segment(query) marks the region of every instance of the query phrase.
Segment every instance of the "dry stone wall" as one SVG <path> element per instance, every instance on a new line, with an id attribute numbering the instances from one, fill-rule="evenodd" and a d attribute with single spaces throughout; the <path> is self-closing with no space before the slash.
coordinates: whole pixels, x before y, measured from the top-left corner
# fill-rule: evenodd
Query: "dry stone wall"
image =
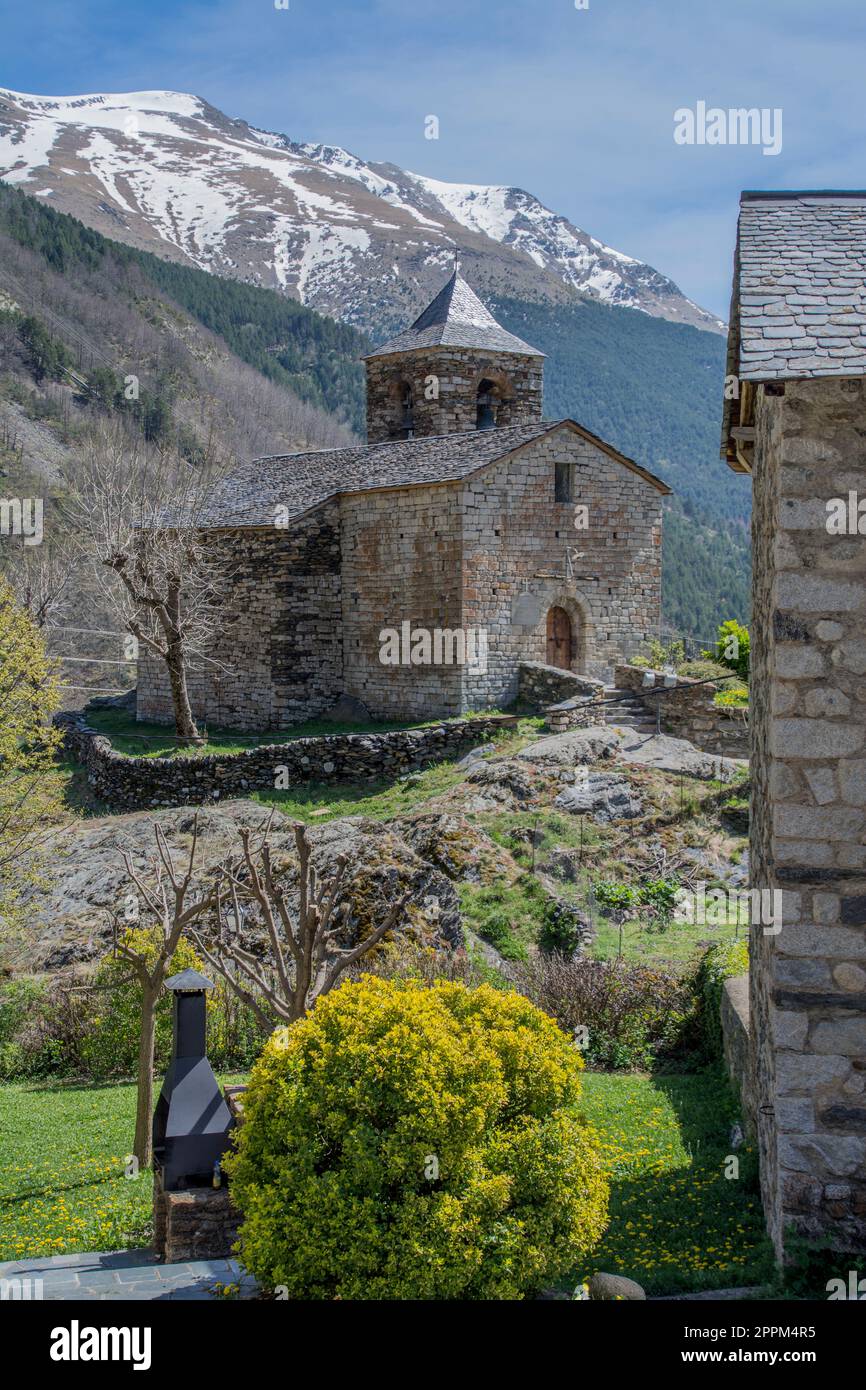
<path id="1" fill-rule="evenodd" d="M 111 808 L 117 810 L 210 803 L 222 798 L 244 796 L 255 790 L 269 790 L 311 782 L 334 783 L 392 778 L 451 757 L 470 742 L 479 744 L 517 723 L 512 716 L 495 716 L 443 722 L 425 728 L 366 734 L 338 734 L 317 738 L 299 738 L 283 744 L 263 745 L 237 754 L 159 758 L 124 756 L 112 748 L 110 740 L 87 726 L 85 716 L 76 712 L 58 715 L 55 721 L 63 731 L 67 753 L 83 766 L 93 792 Z"/>
<path id="2" fill-rule="evenodd" d="M 645 707 L 654 717 L 660 707 L 662 729 L 673 736 L 689 740 L 702 750 L 716 755 L 742 758 L 749 756 L 749 712 L 747 708 L 719 707 L 712 704 L 714 689 L 706 684 L 684 677 L 677 677 L 676 685 L 666 686 L 664 673 L 626 665 L 618 665 L 615 670 L 615 684 L 618 688 L 631 690 L 640 697 Z M 665 694 L 652 694 L 663 690 Z"/>
<path id="3" fill-rule="evenodd" d="M 543 709 L 553 703 L 579 698 L 594 698 L 603 694 L 603 684 L 578 674 L 539 662 L 527 662 L 519 664 L 518 691 L 520 700 L 539 709 Z"/>

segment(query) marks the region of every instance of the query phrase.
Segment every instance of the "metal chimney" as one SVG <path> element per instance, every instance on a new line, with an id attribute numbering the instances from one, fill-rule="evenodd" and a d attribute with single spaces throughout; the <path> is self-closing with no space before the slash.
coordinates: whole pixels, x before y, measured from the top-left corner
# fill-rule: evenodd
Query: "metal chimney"
<path id="1" fill-rule="evenodd" d="M 173 1054 L 153 1117 L 153 1141 L 154 1163 L 161 1171 L 164 1191 L 212 1184 L 216 1166 L 228 1147 L 230 1131 L 234 1122 L 206 1055 L 206 991 L 214 988 L 213 983 L 195 970 L 188 969 L 166 980 L 166 988 L 173 992 Z"/>

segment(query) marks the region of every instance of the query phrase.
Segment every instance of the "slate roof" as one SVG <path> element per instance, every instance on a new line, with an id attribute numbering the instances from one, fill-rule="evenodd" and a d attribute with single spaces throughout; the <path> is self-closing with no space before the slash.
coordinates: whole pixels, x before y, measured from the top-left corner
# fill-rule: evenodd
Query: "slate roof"
<path id="1" fill-rule="evenodd" d="M 660 479 L 571 420 L 544 421 L 361 446 L 258 458 L 244 463 L 217 486 L 211 502 L 196 522 L 204 528 L 274 527 L 278 507 L 287 509 L 279 515 L 292 522 L 330 498 L 382 488 L 400 488 L 458 481 L 565 424 L 666 495 L 671 490 Z"/>
<path id="2" fill-rule="evenodd" d="M 456 347 L 505 352 L 540 357 L 545 355 L 501 327 L 455 268 L 450 278 L 433 300 L 410 327 L 369 355 L 367 359 L 439 346 Z"/>
<path id="3" fill-rule="evenodd" d="M 866 374 L 866 192 L 743 192 L 741 199 L 729 345 L 731 351 L 729 371 L 744 380 L 763 381 L 791 378 Z"/>

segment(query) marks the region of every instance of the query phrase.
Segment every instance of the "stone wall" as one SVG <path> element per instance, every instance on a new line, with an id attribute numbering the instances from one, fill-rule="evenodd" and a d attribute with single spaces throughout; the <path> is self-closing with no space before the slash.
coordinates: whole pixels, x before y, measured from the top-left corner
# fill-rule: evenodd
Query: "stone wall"
<path id="1" fill-rule="evenodd" d="M 460 553 L 460 523 L 455 487 L 433 486 L 364 492 L 342 499 L 343 559 L 343 615 L 344 689 L 364 702 L 375 716 L 385 718 L 426 718 L 460 714 L 465 708 L 461 700 L 461 669 L 455 664 L 395 666 L 381 663 L 381 631 L 400 628 L 406 620 L 412 629 L 451 631 L 461 628 Z"/>
<path id="2" fill-rule="evenodd" d="M 414 404 L 413 413 L 415 437 L 476 430 L 477 394 L 480 382 L 486 378 L 496 383 L 503 398 L 496 409 L 496 425 L 500 426 L 542 419 L 543 357 L 442 347 L 367 360 L 367 439 L 371 445 L 403 437 L 403 398 L 406 383 L 411 386 Z"/>
<path id="3" fill-rule="evenodd" d="M 240 1214 L 232 1202 L 228 1188 L 199 1187 L 167 1192 L 163 1191 L 159 1177 L 155 1175 L 153 1211 L 154 1223 L 153 1247 L 166 1263 L 228 1258 L 232 1254 L 241 1221 Z"/>
<path id="4" fill-rule="evenodd" d="M 749 998 L 749 975 L 745 974 L 725 980 L 721 991 L 720 1016 L 725 1066 L 740 1098 L 745 1127 L 750 1135 L 755 1135 L 757 1123 L 757 1103 L 752 1049 L 750 1035 Z"/>
<path id="5" fill-rule="evenodd" d="M 340 523 L 338 503 L 325 504 L 290 528 L 246 529 L 209 533 L 209 543 L 231 577 L 231 593 L 225 604 L 225 618 L 214 645 L 211 662 L 193 668 L 188 682 L 195 717 L 209 725 L 250 731 L 280 729 L 325 711 L 341 694 L 343 664 Z M 139 657 L 137 719 L 167 724 L 173 721 L 173 709 L 164 662 L 142 645 Z"/>
<path id="6" fill-rule="evenodd" d="M 863 679 L 866 672 L 866 538 L 828 533 L 826 503 L 854 492 L 866 497 L 866 385 L 858 378 L 786 382 L 783 396 L 758 391 L 754 467 L 753 550 L 755 562 L 751 639 L 752 737 L 751 887 L 783 891 L 783 925 L 776 936 L 752 926 L 751 998 L 764 1204 L 776 1249 L 781 1251 L 787 1226 L 844 1250 L 866 1250 L 866 710 Z"/>
<path id="7" fill-rule="evenodd" d="M 463 625 L 486 628 L 490 634 L 488 667 L 486 673 L 463 672 L 463 708 L 503 707 L 516 699 L 520 661 L 547 662 L 547 612 L 556 605 L 568 612 L 576 642 L 573 671 L 603 681 L 617 662 L 632 655 L 656 630 L 660 614 L 662 497 L 656 489 L 564 423 L 514 456 L 488 467 L 463 484 L 461 498 L 463 534 Z M 555 502 L 555 463 L 571 462 L 574 477 L 573 502 Z M 588 508 L 588 529 L 577 531 L 574 524 L 578 503 Z M 568 551 L 579 552 L 568 578 Z"/>
<path id="8" fill-rule="evenodd" d="M 627 689 L 638 695 L 647 710 L 654 716 L 660 706 L 662 730 L 673 736 L 689 740 L 702 750 L 715 755 L 744 758 L 749 756 L 749 708 L 722 707 L 713 705 L 714 687 L 679 675 L 674 685 L 665 685 L 668 678 L 664 673 L 627 665 L 617 665 L 614 676 L 616 688 Z"/>
<path id="9" fill-rule="evenodd" d="M 581 675 L 539 662 L 520 662 L 518 673 L 518 694 L 521 701 L 537 709 L 544 709 L 553 703 L 578 698 L 592 698 L 601 696 L 604 688 L 602 682 L 592 680 Z"/>
<path id="10" fill-rule="evenodd" d="M 454 756 L 467 743 L 480 743 L 517 723 L 513 716 L 495 716 L 445 722 L 423 728 L 371 734 L 339 734 L 318 738 L 300 738 L 284 744 L 261 746 L 237 754 L 164 758 L 128 757 L 114 750 L 108 738 L 87 727 L 84 715 L 64 712 L 54 721 L 63 729 L 67 753 L 84 766 L 89 783 L 96 795 L 114 810 L 210 803 L 221 798 L 249 795 L 253 790 L 270 790 L 310 782 L 335 783 L 389 778 Z"/>

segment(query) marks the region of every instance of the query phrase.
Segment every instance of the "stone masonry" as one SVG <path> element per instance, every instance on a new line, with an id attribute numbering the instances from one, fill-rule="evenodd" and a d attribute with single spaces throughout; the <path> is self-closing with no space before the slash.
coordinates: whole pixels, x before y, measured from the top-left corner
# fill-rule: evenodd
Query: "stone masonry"
<path id="1" fill-rule="evenodd" d="M 424 351 L 367 360 L 367 435 L 371 444 L 400 437 L 404 416 L 403 401 L 407 385 L 412 393 L 414 428 L 416 435 L 442 434 L 476 430 L 476 398 L 481 381 L 490 380 L 497 387 L 496 424 L 500 427 L 526 420 L 542 419 L 542 357 L 499 352 L 482 354 L 467 348 L 444 348 L 434 351 Z"/>
<path id="2" fill-rule="evenodd" d="M 778 936 L 752 926 L 751 985 L 764 1197 L 771 1233 L 780 1250 L 786 1226 L 844 1249 L 866 1249 L 866 690 L 866 539 L 828 534 L 826 502 L 853 489 L 866 496 L 866 400 L 863 379 L 823 379 L 787 383 L 784 396 L 757 393 L 753 536 L 755 562 L 752 646 L 752 763 L 751 874 L 753 887 L 775 887 L 784 892 L 784 924 Z"/>
<path id="3" fill-rule="evenodd" d="M 212 532 L 211 543 L 221 554 L 232 585 L 223 623 L 209 663 L 194 665 L 189 681 L 190 698 L 196 715 L 214 726 L 245 730 L 275 730 L 317 715 L 333 704 L 343 689 L 341 562 L 339 504 L 327 502 L 290 528 L 240 529 Z M 162 723 L 172 722 L 172 703 L 164 662 L 143 646 L 139 658 L 137 719 Z"/>

